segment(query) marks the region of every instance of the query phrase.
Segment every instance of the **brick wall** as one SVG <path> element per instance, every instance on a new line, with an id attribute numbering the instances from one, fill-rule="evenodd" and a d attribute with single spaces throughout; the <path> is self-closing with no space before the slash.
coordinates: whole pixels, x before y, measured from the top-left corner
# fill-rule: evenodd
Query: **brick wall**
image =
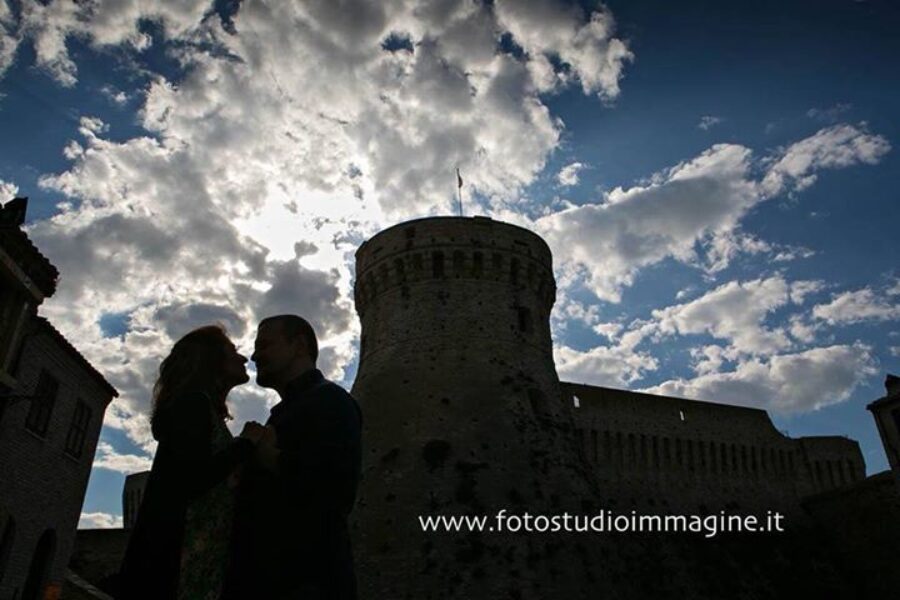
<path id="1" fill-rule="evenodd" d="M 32 558 L 41 537 L 47 531 L 54 531 L 55 545 L 48 573 L 48 582 L 61 585 L 72 547 L 105 409 L 112 396 L 70 351 L 46 327 L 32 321 L 28 335 L 24 340 L 17 376 L 20 387 L 17 392 L 26 396 L 33 393 L 42 370 L 46 370 L 59 381 L 59 390 L 45 436 L 41 437 L 26 429 L 24 425 L 32 400 L 16 400 L 7 406 L 0 427 L 0 503 L 15 522 L 15 535 L 4 577 L 0 584 L 0 599 L 5 600 L 22 593 Z M 66 440 L 78 399 L 87 403 L 91 411 L 81 457 L 77 459 L 65 452 Z"/>

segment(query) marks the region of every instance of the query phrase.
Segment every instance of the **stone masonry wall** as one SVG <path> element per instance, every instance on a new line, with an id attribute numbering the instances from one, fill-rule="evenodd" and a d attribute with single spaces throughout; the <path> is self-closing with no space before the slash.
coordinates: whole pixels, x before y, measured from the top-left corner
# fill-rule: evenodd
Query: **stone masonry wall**
<path id="1" fill-rule="evenodd" d="M 568 383 L 562 383 L 573 409 L 577 434 L 587 461 L 595 473 L 602 497 L 608 506 L 647 511 L 713 512 L 721 510 L 775 510 L 801 517 L 800 498 L 816 492 L 839 487 L 864 479 L 865 468 L 858 442 L 837 436 L 791 438 L 779 433 L 764 410 Z"/>
<path id="2" fill-rule="evenodd" d="M 501 508 L 532 507 L 548 513 L 568 507 L 574 513 L 589 496 L 585 469 L 574 442 L 570 410 L 563 400 L 552 358 L 548 316 L 555 296 L 549 249 L 539 237 L 519 227 L 477 218 L 432 218 L 405 223 L 380 233 L 364 244 L 357 253 L 356 301 L 363 332 L 360 369 L 352 392 L 363 408 L 365 453 L 359 501 L 352 517 L 357 555 L 366 557 L 359 573 L 361 596 L 401 598 L 511 597 L 542 598 L 542 587 L 554 581 L 554 590 L 578 598 L 590 563 L 570 545 L 548 555 L 542 545 L 554 543 L 549 536 L 536 548 L 518 542 L 508 534 L 451 536 L 423 533 L 416 515 L 492 513 Z"/>

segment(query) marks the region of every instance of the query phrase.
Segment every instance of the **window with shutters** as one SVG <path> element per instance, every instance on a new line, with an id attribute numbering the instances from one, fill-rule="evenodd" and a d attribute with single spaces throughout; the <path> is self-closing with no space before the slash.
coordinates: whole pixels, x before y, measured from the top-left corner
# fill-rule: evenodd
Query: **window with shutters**
<path id="1" fill-rule="evenodd" d="M 73 457 L 80 458 L 82 454 L 85 440 L 91 416 L 91 408 L 83 401 L 79 399 L 70 426 L 66 441 L 65 451 Z"/>
<path id="2" fill-rule="evenodd" d="M 45 437 L 58 393 L 59 385 L 58 381 L 46 371 L 42 371 L 36 388 L 26 420 L 25 427 L 41 437 Z"/>

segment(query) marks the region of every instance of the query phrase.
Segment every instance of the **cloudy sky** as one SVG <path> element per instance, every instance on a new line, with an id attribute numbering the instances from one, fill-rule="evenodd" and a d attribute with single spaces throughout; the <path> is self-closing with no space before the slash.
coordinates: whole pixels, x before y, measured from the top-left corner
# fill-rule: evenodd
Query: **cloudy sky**
<path id="1" fill-rule="evenodd" d="M 557 366 L 563 379 L 765 408 L 791 436 L 842 434 L 860 440 L 870 474 L 887 467 L 866 403 L 882 395 L 884 373 L 900 370 L 899 188 L 900 93 L 898 9 L 885 2 L 762 2 L 741 9 L 723 2 L 668 3 L 478 0 L 401 0 L 74 2 L 0 1 L 0 192 L 31 197 L 27 232 L 62 272 L 58 293 L 41 309 L 122 392 L 108 410 L 85 504 L 83 525 L 108 526 L 120 522 L 123 475 L 149 466 L 154 449 L 146 417 L 155 370 L 174 340 L 195 325 L 221 320 L 247 353 L 259 317 L 288 310 L 309 316 L 323 341 L 322 369 L 349 387 L 356 373 L 359 326 L 352 304 L 353 254 L 360 242 L 391 223 L 454 211 L 455 167 L 463 172 L 466 211 L 520 224 L 543 234 L 553 249 L 559 292 L 552 320 Z M 273 398 L 249 386 L 231 395 L 236 422 L 264 418 Z"/>

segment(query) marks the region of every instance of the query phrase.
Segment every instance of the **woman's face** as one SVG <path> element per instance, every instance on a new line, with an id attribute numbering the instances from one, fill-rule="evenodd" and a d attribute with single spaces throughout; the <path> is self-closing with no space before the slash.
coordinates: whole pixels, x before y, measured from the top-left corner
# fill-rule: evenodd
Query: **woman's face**
<path id="1" fill-rule="evenodd" d="M 224 380 L 228 389 L 240 385 L 249 381 L 249 376 L 246 370 L 245 365 L 247 361 L 246 357 L 237 352 L 235 345 L 229 340 L 226 344 L 223 371 Z"/>

